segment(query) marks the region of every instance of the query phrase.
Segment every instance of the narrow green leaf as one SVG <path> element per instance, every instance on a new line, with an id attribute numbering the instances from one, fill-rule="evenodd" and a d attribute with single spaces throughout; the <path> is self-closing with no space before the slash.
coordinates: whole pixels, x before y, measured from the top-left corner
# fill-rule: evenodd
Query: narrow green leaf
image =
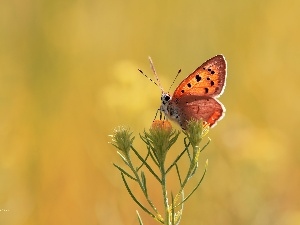
<path id="1" fill-rule="evenodd" d="M 143 142 L 145 142 L 145 144 L 148 144 L 148 140 L 145 136 L 144 138 L 140 133 L 139 135 Z"/>
<path id="2" fill-rule="evenodd" d="M 184 141 L 185 148 L 189 148 L 190 144 L 189 139 L 186 137 L 185 136 Z"/>
<path id="3" fill-rule="evenodd" d="M 155 215 L 153 214 L 145 207 L 137 200 L 131 191 L 129 186 L 125 178 L 123 173 L 121 173 L 122 179 L 129 194 L 136 204 L 139 205 L 140 208 L 147 213 L 152 217 L 156 219 Z"/>
<path id="4" fill-rule="evenodd" d="M 144 225 L 143 224 L 142 220 L 137 210 L 136 211 L 138 218 L 138 220 L 140 225 Z"/>
<path id="5" fill-rule="evenodd" d="M 181 205 L 181 209 L 177 212 L 180 214 L 178 218 L 176 218 L 176 224 L 178 225 L 180 223 L 182 216 L 183 209 L 184 207 L 184 203 L 182 203 Z M 183 200 L 184 198 L 184 192 L 182 189 L 182 194 L 181 195 Z"/>
<path id="6" fill-rule="evenodd" d="M 181 155 L 178 155 L 176 159 L 174 161 L 166 171 L 166 175 L 171 169 L 180 159 L 187 150 L 186 148 L 179 154 Z"/>
<path id="7" fill-rule="evenodd" d="M 207 143 L 204 145 L 200 151 L 201 152 L 210 144 L 211 140 L 212 139 L 208 138 L 209 139 Z"/>
<path id="8" fill-rule="evenodd" d="M 128 167 L 129 165 L 129 164 L 126 158 L 127 157 L 124 157 L 118 150 L 117 152 L 123 161 Z"/>
<path id="9" fill-rule="evenodd" d="M 193 170 L 190 175 L 189 178 L 191 178 L 196 172 L 198 168 L 198 163 L 197 161 L 195 166 L 194 166 Z"/>
<path id="10" fill-rule="evenodd" d="M 182 182 L 179 170 L 177 163 L 176 166 L 175 164 L 177 174 L 180 184 L 181 188 L 182 186 Z"/>
<path id="11" fill-rule="evenodd" d="M 159 166 L 159 164 L 157 160 L 157 156 L 156 156 L 155 152 L 151 151 L 153 150 L 148 149 L 150 154 L 151 157 L 153 161 L 156 165 L 158 168 Z M 146 147 L 148 148 L 148 146 Z"/>
<path id="12" fill-rule="evenodd" d="M 161 180 L 160 179 L 152 169 L 146 161 L 144 161 L 144 160 L 136 150 L 132 147 L 131 147 L 134 152 L 141 161 L 142 161 L 149 171 L 150 172 L 151 172 L 154 177 L 159 181 L 160 184 L 161 182 Z"/>
<path id="13" fill-rule="evenodd" d="M 187 144 L 189 145 L 186 145 L 187 152 L 190 162 L 192 162 L 192 160 L 193 160 L 189 149 L 190 143 Z M 186 144 L 186 143 L 185 142 L 185 144 Z"/>
<path id="14" fill-rule="evenodd" d="M 203 180 L 207 170 L 207 168 L 205 168 L 204 172 L 200 180 L 196 186 L 188 196 L 184 199 L 183 200 L 182 202 L 175 206 L 175 208 L 179 206 L 189 199 L 191 196 L 197 189 L 200 185 Z"/>
<path id="15" fill-rule="evenodd" d="M 113 164 L 116 168 L 120 170 L 121 173 L 123 173 L 131 179 L 135 181 L 137 181 L 137 179 L 132 176 L 123 169 L 117 165 L 113 163 Z"/>
<path id="16" fill-rule="evenodd" d="M 149 151 L 148 152 L 144 160 L 144 161 L 148 161 L 147 160 L 150 154 Z M 143 161 L 142 164 L 138 167 L 136 171 L 139 171 L 142 167 L 144 165 Z"/>
<path id="17" fill-rule="evenodd" d="M 171 215 L 172 213 L 171 224 L 174 225 L 175 223 L 175 211 L 174 207 L 172 207 L 171 212 L 172 212 Z M 171 194 L 172 206 L 175 206 L 174 205 L 174 197 L 172 191 Z"/>
<path id="18" fill-rule="evenodd" d="M 141 177 L 143 188 L 143 190 L 146 196 L 148 197 L 147 188 L 146 183 L 146 179 L 145 175 L 143 171 L 141 171 Z"/>
<path id="19" fill-rule="evenodd" d="M 177 140 L 180 134 L 180 132 L 178 131 L 173 138 L 172 138 L 168 141 L 170 142 L 169 147 L 171 147 Z"/>

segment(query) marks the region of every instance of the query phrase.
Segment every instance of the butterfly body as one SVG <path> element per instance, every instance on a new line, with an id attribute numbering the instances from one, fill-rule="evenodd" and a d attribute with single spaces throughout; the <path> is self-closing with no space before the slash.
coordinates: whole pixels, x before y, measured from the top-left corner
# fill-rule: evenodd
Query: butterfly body
<path id="1" fill-rule="evenodd" d="M 162 99 L 160 110 L 170 119 L 176 122 L 185 130 L 187 122 L 192 118 L 197 119 L 202 119 L 207 122 L 211 126 L 215 125 L 217 121 L 223 118 L 225 111 L 223 104 L 216 99 L 223 93 L 226 83 L 226 63 L 225 58 L 221 55 L 217 55 L 204 63 L 180 83 L 174 92 L 173 97 L 168 93 L 162 92 L 161 101 Z"/>

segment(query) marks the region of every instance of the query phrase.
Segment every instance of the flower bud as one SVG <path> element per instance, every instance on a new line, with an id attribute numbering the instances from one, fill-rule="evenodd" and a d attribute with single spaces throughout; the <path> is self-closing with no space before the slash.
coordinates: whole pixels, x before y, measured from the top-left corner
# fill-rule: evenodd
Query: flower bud
<path id="1" fill-rule="evenodd" d="M 120 126 L 116 128 L 115 128 L 112 136 L 111 134 L 112 140 L 111 144 L 117 148 L 126 155 L 128 155 L 132 145 L 134 138 L 135 137 L 131 137 L 132 133 L 133 132 L 130 132 L 129 128 L 128 128 Z"/>
<path id="2" fill-rule="evenodd" d="M 150 148 L 154 154 L 155 158 L 156 158 L 158 163 L 162 165 L 164 162 L 168 151 L 175 142 L 179 136 L 180 132 L 174 131 L 170 122 L 165 120 L 154 120 L 151 127 L 149 130 L 149 133 L 145 132 L 144 133 Z"/>

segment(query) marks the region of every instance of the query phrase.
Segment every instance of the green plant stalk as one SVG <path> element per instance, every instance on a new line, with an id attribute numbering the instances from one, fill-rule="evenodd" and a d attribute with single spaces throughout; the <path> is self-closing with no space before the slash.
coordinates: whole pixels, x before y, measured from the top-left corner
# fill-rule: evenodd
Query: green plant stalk
<path id="1" fill-rule="evenodd" d="M 143 184 L 141 181 L 139 176 L 137 172 L 134 168 L 133 164 L 132 164 L 130 156 L 129 155 L 127 156 L 129 160 L 128 165 L 129 167 L 132 171 L 133 172 L 137 182 L 138 182 L 139 185 L 147 201 L 153 210 L 155 211 L 156 215 L 161 215 L 158 212 L 158 211 L 152 202 L 149 198 L 149 197 L 145 190 L 146 190 L 146 186 L 145 188 Z M 157 216 L 153 217 L 158 221 L 162 223 L 164 222 Z"/>
<path id="2" fill-rule="evenodd" d="M 195 168 L 195 167 L 197 164 L 198 157 L 195 155 L 194 155 L 191 162 L 186 176 L 183 182 L 179 191 L 176 195 L 174 199 L 175 204 L 178 200 L 180 196 L 181 196 L 185 186 L 190 178 Z M 193 148 L 193 152 L 198 152 L 197 156 L 198 154 L 199 156 L 200 151 L 198 146 L 197 146 Z"/>
<path id="3" fill-rule="evenodd" d="M 118 153 L 126 165 L 133 172 L 131 173 L 114 164 L 115 166 L 121 173 L 122 178 L 126 188 L 132 199 L 138 204 L 141 209 L 163 225 L 179 225 L 181 218 L 184 204 L 196 190 L 202 182 L 207 170 L 207 162 L 201 179 L 193 190 L 185 197 L 184 189 L 190 179 L 196 172 L 198 168 L 198 160 L 200 153 L 206 148 L 210 141 L 200 149 L 199 145 L 203 137 L 209 130 L 203 130 L 204 127 L 202 121 L 191 121 L 190 125 L 188 125 L 188 132 L 183 132 L 186 136 L 184 140 L 185 149 L 178 155 L 169 167 L 165 167 L 165 163 L 166 155 L 168 151 L 177 139 L 179 132 L 173 131 L 169 122 L 163 121 L 157 121 L 152 127 L 149 133 L 145 132 L 145 136 L 140 135 L 141 139 L 146 143 L 148 151 L 146 158 L 142 157 L 136 149 L 132 145 L 134 138 L 130 137 L 132 133 L 128 129 L 121 127 L 115 130 L 114 135 L 112 135 L 112 145 L 119 149 Z M 161 215 L 150 199 L 148 194 L 147 181 L 145 174 L 141 169 L 144 165 L 148 170 L 157 180 L 160 184 L 163 197 L 164 216 Z M 174 197 L 172 192 L 170 193 L 172 202 L 169 203 L 167 188 L 167 173 L 175 166 L 180 185 L 180 190 Z M 125 178 L 127 177 L 137 182 L 143 193 L 150 207 L 150 210 L 141 203 L 140 203 L 131 190 Z M 179 167 L 177 164 L 184 154 L 187 154 L 189 161 L 189 168 L 182 180 Z M 131 149 L 142 163 L 140 166 L 135 168 L 130 157 L 130 151 Z M 156 174 L 146 160 L 151 158 L 160 171 L 160 175 Z M 138 213 L 139 224 L 142 225 L 142 221 Z M 192 145 L 192 151 L 188 150 L 190 145 Z M 175 210 L 178 206 L 180 209 Z"/>
<path id="4" fill-rule="evenodd" d="M 162 164 L 160 168 L 161 172 L 162 188 L 163 199 L 164 205 L 165 217 L 164 224 L 166 225 L 170 225 L 170 214 L 168 201 L 167 190 L 166 178 L 166 174 L 164 166 L 164 164 Z"/>

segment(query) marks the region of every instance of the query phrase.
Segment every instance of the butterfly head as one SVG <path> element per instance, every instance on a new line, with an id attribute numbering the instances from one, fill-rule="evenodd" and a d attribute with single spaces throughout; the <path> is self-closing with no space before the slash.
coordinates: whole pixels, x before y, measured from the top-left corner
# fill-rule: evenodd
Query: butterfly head
<path id="1" fill-rule="evenodd" d="M 169 93 L 165 93 L 163 92 L 161 96 L 161 104 L 160 108 L 161 112 L 162 112 L 166 115 L 168 115 L 169 103 L 171 99 L 171 97 Z"/>
<path id="2" fill-rule="evenodd" d="M 160 111 L 164 113 L 166 116 L 168 118 L 172 120 L 178 121 L 179 114 L 177 105 L 172 101 L 172 98 L 170 94 L 168 93 L 163 92 L 161 98 L 161 102 Z"/>
<path id="3" fill-rule="evenodd" d="M 162 93 L 161 99 L 162 103 L 162 105 L 166 105 L 171 99 L 171 97 L 169 93 Z"/>

